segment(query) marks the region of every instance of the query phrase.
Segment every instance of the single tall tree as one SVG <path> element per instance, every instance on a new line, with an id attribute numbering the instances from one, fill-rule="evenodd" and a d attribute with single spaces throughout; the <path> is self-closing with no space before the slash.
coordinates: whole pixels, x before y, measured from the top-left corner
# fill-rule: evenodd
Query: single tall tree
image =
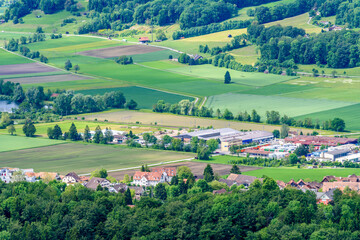
<path id="1" fill-rule="evenodd" d="M 166 200 L 167 198 L 167 193 L 165 187 L 165 185 L 161 183 L 160 183 L 156 185 L 155 190 L 155 197 L 160 199 L 162 200 Z"/>
<path id="2" fill-rule="evenodd" d="M 231 77 L 229 71 L 226 71 L 224 78 L 224 83 L 227 84 L 231 83 Z"/>
<path id="3" fill-rule="evenodd" d="M 74 67 L 75 73 L 77 73 L 80 69 L 79 65 L 77 63 Z"/>
<path id="4" fill-rule="evenodd" d="M 15 134 L 13 133 L 17 131 L 16 130 L 13 124 L 9 125 L 7 128 L 9 133 L 12 135 Z"/>
<path id="5" fill-rule="evenodd" d="M 204 179 L 206 182 L 210 182 L 214 180 L 214 173 L 212 168 L 210 164 L 207 164 L 206 168 L 204 170 L 203 176 L 204 174 Z"/>
<path id="6" fill-rule="evenodd" d="M 74 123 L 72 123 L 70 128 L 69 131 L 69 138 L 73 141 L 77 141 L 78 139 L 78 133 L 76 127 Z"/>
<path id="7" fill-rule="evenodd" d="M 131 205 L 133 204 L 131 195 L 130 188 L 127 188 L 126 192 L 125 193 L 125 204 L 127 205 Z"/>
<path id="8" fill-rule="evenodd" d="M 62 131 L 60 127 L 61 126 L 59 126 L 56 124 L 53 129 L 53 138 L 56 139 L 60 139 L 62 136 Z"/>
<path id="9" fill-rule="evenodd" d="M 230 172 L 230 173 L 237 174 L 241 174 L 241 172 L 239 168 L 236 164 L 234 164 L 231 169 Z"/>
<path id="10" fill-rule="evenodd" d="M 84 139 L 87 143 L 91 138 L 91 135 L 89 126 L 87 124 L 84 131 Z"/>
<path id="11" fill-rule="evenodd" d="M 65 67 L 64 68 L 68 71 L 72 68 L 72 64 L 70 60 L 67 60 L 65 63 Z"/>

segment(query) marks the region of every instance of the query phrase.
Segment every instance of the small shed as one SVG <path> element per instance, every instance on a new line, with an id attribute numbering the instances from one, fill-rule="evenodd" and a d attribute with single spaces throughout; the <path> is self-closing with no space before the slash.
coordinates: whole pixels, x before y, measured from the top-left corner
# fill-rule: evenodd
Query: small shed
<path id="1" fill-rule="evenodd" d="M 150 42 L 149 38 L 147 37 L 140 37 L 139 40 L 139 42 L 144 43 Z"/>

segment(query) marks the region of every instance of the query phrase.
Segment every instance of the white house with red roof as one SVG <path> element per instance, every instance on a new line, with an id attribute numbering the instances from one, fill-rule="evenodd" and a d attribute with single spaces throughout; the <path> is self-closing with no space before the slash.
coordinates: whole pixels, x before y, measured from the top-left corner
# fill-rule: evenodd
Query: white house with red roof
<path id="1" fill-rule="evenodd" d="M 161 167 L 159 168 L 153 168 L 152 167 L 151 172 L 144 172 L 136 171 L 134 175 L 132 184 L 142 186 L 156 186 L 158 183 L 169 182 L 171 181 L 172 177 L 176 175 L 176 168 L 172 167 L 166 168 Z"/>

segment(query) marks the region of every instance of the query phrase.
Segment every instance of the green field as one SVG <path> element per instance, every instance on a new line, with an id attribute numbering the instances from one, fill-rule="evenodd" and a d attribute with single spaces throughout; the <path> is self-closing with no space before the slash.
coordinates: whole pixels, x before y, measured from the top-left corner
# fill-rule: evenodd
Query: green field
<path id="1" fill-rule="evenodd" d="M 96 169 L 104 168 L 110 170 L 141 166 L 143 164 L 151 164 L 164 162 L 174 160 L 178 160 L 192 158 L 194 154 L 186 153 L 182 153 L 170 151 L 162 151 L 143 149 L 133 149 L 121 146 L 101 145 L 77 143 L 68 143 L 54 146 L 43 147 L 39 148 L 0 153 L 0 157 L 2 166 L 25 168 L 32 168 L 36 171 L 47 171 L 56 172 L 63 174 L 74 171 L 77 173 L 89 173 Z"/>
<path id="2" fill-rule="evenodd" d="M 111 88 L 96 89 L 86 90 L 81 90 L 76 92 L 88 95 L 98 95 L 96 94 L 102 95 L 107 92 L 114 91 L 121 91 L 129 102 L 132 99 L 139 103 L 137 108 L 142 109 L 152 109 L 153 105 L 159 100 L 163 100 L 166 102 L 173 104 L 185 99 L 189 99 L 192 102 L 194 98 L 159 91 L 140 87 L 132 86 L 133 87 Z"/>
<path id="3" fill-rule="evenodd" d="M 335 117 L 343 118 L 346 124 L 346 130 L 355 131 L 360 131 L 360 126 L 359 122 L 360 116 L 360 104 L 355 104 L 350 106 L 339 108 L 328 110 L 318 112 L 311 114 L 302 115 L 297 117 L 297 119 L 303 119 L 307 117 L 313 118 L 314 119 L 318 119 L 321 121 L 332 119 Z"/>
<path id="4" fill-rule="evenodd" d="M 34 62 L 26 58 L 10 53 L 3 49 L 0 49 L 0 65 L 5 65 L 18 64 L 31 63 Z"/>
<path id="5" fill-rule="evenodd" d="M 207 103 L 206 101 L 206 106 L 215 109 L 219 109 L 223 110 L 226 108 L 236 114 L 240 111 L 244 111 L 246 110 L 249 114 L 254 108 L 261 116 L 265 116 L 265 112 L 273 110 L 278 111 L 283 114 L 293 117 L 317 112 L 327 110 L 344 107 L 348 106 L 354 104 L 353 103 L 337 101 L 316 99 L 307 99 L 295 98 L 276 96 L 268 96 L 244 94 L 228 93 L 209 97 Z"/>
<path id="6" fill-rule="evenodd" d="M 223 82 L 226 71 L 229 71 L 233 84 L 240 84 L 252 86 L 264 86 L 287 81 L 294 79 L 294 77 L 274 75 L 275 74 L 268 74 L 266 75 L 262 73 L 254 72 L 242 72 L 234 70 L 224 68 L 220 68 L 209 65 L 199 65 L 195 66 L 190 66 L 179 68 L 172 69 L 170 70 L 179 73 L 192 75 L 198 77 L 217 80 Z"/>
<path id="7" fill-rule="evenodd" d="M 275 179 L 287 182 L 293 179 L 297 181 L 301 179 L 310 179 L 313 181 L 321 181 L 324 176 L 330 175 L 334 175 L 338 177 L 346 177 L 352 174 L 360 175 L 360 169 L 356 168 L 328 169 L 304 169 L 290 168 L 282 167 L 280 168 L 264 168 L 259 170 L 249 171 L 243 174 L 258 177 L 267 176 Z"/>
<path id="8" fill-rule="evenodd" d="M 178 58 L 180 54 L 176 52 L 169 50 L 161 50 L 163 51 L 159 51 L 142 54 L 131 55 L 132 58 L 135 63 L 149 62 L 154 61 L 164 60 L 168 59 L 171 54 L 173 57 L 174 58 Z"/>
<path id="9" fill-rule="evenodd" d="M 0 135 L 0 152 L 4 152 L 18 150 L 23 149 L 36 148 L 46 146 L 54 145 L 63 143 L 63 141 L 57 141 L 48 139 L 32 138 L 22 137 L 18 136 L 4 135 Z M 17 133 L 19 131 L 20 133 L 21 129 L 17 129 Z M 0 158 L 1 160 L 5 160 L 5 158 Z"/>

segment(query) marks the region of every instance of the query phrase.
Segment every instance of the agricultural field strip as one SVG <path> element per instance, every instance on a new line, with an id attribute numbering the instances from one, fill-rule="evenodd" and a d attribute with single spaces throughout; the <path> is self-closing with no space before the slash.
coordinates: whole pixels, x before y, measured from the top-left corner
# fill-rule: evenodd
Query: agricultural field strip
<path id="1" fill-rule="evenodd" d="M 47 139 L 39 138 L 31 138 L 16 136 L 12 136 L 7 134 L 5 135 L 0 134 L 0 153 L 4 152 L 17 151 L 17 150 L 30 149 L 54 145 L 63 144 L 66 142 L 62 141 L 59 141 Z"/>
<path id="2" fill-rule="evenodd" d="M 293 117 L 314 113 L 322 111 L 346 107 L 358 104 L 356 103 L 346 102 L 331 100 L 314 99 L 304 98 L 305 99 L 285 97 L 274 95 L 270 96 L 245 94 L 239 93 L 229 93 L 212 96 L 210 96 L 206 104 L 207 107 L 215 109 L 219 108 L 223 110 L 227 108 L 235 114 L 239 111 L 245 111 L 251 112 L 254 108 L 263 118 L 266 111 L 275 110 L 287 115 Z M 263 105 L 267 102 L 267 106 Z M 297 108 L 293 107 L 297 105 Z"/>
<path id="3" fill-rule="evenodd" d="M 147 166 L 151 167 L 155 166 L 159 166 L 168 164 L 182 162 L 186 161 L 190 161 L 194 159 L 195 158 L 186 158 L 188 159 L 184 159 L 169 161 L 163 162 L 152 164 L 148 164 Z M 142 166 L 138 166 L 134 167 L 124 168 L 119 169 L 107 170 L 108 174 L 110 172 L 116 172 L 130 170 L 136 169 L 140 169 L 141 167 Z M 92 174 L 90 173 L 87 173 L 83 174 L 79 174 L 79 176 L 88 176 Z"/>
<path id="4" fill-rule="evenodd" d="M 8 52 L 19 56 L 30 60 L 43 65 L 49 67 L 57 69 L 60 71 L 64 72 L 64 74 L 72 74 L 77 75 L 81 77 L 86 77 L 90 79 L 94 77 L 88 76 L 90 75 L 80 74 L 70 73 L 70 72 L 60 68 L 47 64 L 41 62 L 34 59 L 31 59 L 21 55 L 20 54 L 9 51 L 6 49 L 2 47 L 0 47 L 2 49 Z"/>
<path id="5" fill-rule="evenodd" d="M 78 80 L 82 80 L 93 79 L 89 77 L 83 77 L 79 75 L 71 74 L 67 74 L 63 75 L 59 75 L 41 76 L 17 78 L 12 78 L 4 79 L 4 81 L 10 81 L 15 83 L 26 84 L 46 83 L 53 82 L 72 81 Z"/>

